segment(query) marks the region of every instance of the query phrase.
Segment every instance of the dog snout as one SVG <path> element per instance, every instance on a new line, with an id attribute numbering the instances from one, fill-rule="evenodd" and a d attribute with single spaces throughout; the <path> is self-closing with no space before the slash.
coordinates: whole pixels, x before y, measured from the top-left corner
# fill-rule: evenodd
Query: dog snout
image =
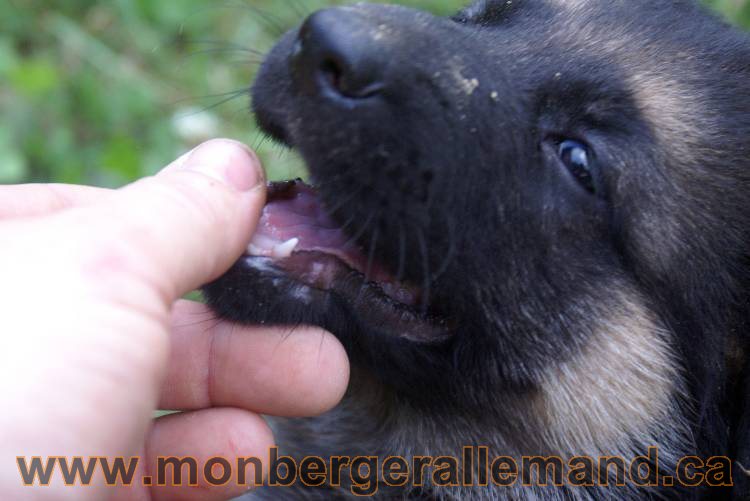
<path id="1" fill-rule="evenodd" d="M 385 85 L 384 70 L 387 60 L 387 54 L 377 45 L 378 25 L 368 20 L 360 11 L 346 7 L 321 10 L 311 15 L 300 28 L 291 59 L 291 67 L 292 73 L 301 91 L 309 95 L 319 95 L 332 100 L 363 100 L 376 95 L 382 91 Z"/>

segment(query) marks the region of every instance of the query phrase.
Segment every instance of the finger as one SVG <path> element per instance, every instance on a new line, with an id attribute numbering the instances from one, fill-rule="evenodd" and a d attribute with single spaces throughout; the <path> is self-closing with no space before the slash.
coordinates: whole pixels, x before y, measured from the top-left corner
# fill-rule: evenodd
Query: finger
<path id="1" fill-rule="evenodd" d="M 148 437 L 135 482 L 129 489 L 120 488 L 115 491 L 115 499 L 192 500 L 219 500 L 232 499 L 261 484 L 263 472 L 267 469 L 270 448 L 274 445 L 272 432 L 262 418 L 247 411 L 225 408 L 170 415 L 156 420 Z M 185 459 L 187 466 L 181 467 L 182 477 L 179 482 L 175 482 L 173 466 L 163 466 L 168 458 Z M 191 467 L 195 475 L 191 480 Z M 163 458 L 161 467 L 158 458 Z M 261 466 L 256 473 L 259 461 Z"/>
<path id="2" fill-rule="evenodd" d="M 248 409 L 263 414 L 292 417 L 318 415 L 337 405 L 347 388 L 349 373 L 349 362 L 343 347 L 334 336 L 319 329 L 309 328 L 279 329 L 242 327 L 217 321 L 205 305 L 180 300 L 175 306 L 172 317 L 173 333 L 168 374 L 162 388 L 160 406 L 164 409 L 197 409 L 215 406 L 228 406 Z"/>
<path id="3" fill-rule="evenodd" d="M 24 185 L 0 186 L 0 219 L 41 216 L 67 209 L 72 207 L 85 206 L 100 202 L 113 192 L 110 190 L 85 186 L 56 184 L 28 184 Z"/>
<path id="4" fill-rule="evenodd" d="M 17 185 L 0 186 L 0 219 L 42 216 L 70 208 L 90 205 L 106 199 L 106 197 L 114 192 L 108 189 L 77 185 L 55 184 L 25 184 Z M 192 151 L 183 155 L 166 167 L 162 172 L 173 171 L 182 168 Z"/>
<path id="5" fill-rule="evenodd" d="M 73 226 L 85 227 L 95 240 L 92 246 L 97 263 L 114 263 L 118 270 L 141 277 L 160 294 L 167 305 L 185 293 L 218 277 L 243 253 L 254 229 L 265 201 L 264 175 L 257 157 L 245 146 L 230 140 L 213 140 L 197 148 L 188 156 L 155 177 L 139 181 L 115 193 L 106 203 L 98 205 L 95 210 L 76 213 Z"/>

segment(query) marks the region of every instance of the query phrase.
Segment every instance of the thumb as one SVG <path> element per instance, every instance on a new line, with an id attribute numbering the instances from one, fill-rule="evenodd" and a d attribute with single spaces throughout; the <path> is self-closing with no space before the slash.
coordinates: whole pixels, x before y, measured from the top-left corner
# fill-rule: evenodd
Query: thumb
<path id="1" fill-rule="evenodd" d="M 115 244 L 105 247 L 111 255 L 99 258 L 105 263 L 112 263 L 148 281 L 160 293 L 167 304 L 184 294 L 220 276 L 242 255 L 253 233 L 265 202 L 265 177 L 257 156 L 248 148 L 240 143 L 227 140 L 214 140 L 203 144 L 152 178 L 146 178 L 120 190 L 105 203 L 90 209 L 96 220 L 88 226 L 102 236 L 95 237 L 99 243 L 103 238 Z"/>

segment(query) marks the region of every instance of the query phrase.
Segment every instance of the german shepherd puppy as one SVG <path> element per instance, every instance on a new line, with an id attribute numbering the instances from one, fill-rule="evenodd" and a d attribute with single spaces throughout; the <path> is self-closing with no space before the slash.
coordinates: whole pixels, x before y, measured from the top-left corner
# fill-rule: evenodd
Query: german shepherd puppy
<path id="1" fill-rule="evenodd" d="M 750 450 L 747 365 L 750 277 L 750 39 L 688 0 L 480 0 L 449 19 L 399 6 L 364 4 L 318 11 L 281 39 L 267 57 L 253 89 L 254 109 L 263 128 L 276 139 L 298 150 L 306 161 L 314 187 L 295 181 L 272 185 L 262 222 L 248 253 L 226 276 L 204 288 L 208 301 L 221 317 L 242 323 L 315 324 L 337 334 L 349 352 L 353 368 L 350 390 L 338 409 L 315 419 L 274 421 L 281 453 L 293 456 L 398 456 L 463 457 L 465 447 L 488 447 L 489 456 L 563 458 L 589 457 L 598 462 L 573 485 L 564 472 L 522 470 L 516 483 L 503 487 L 482 473 L 481 461 L 460 462 L 458 475 L 430 475 L 433 462 L 422 479 L 412 467 L 405 487 L 379 479 L 378 492 L 357 492 L 359 470 L 316 488 L 261 489 L 256 495 L 294 499 L 332 499 L 372 493 L 384 499 L 545 499 L 740 498 L 747 495 Z M 658 485 L 621 481 L 597 457 L 643 458 L 637 470 Z M 688 456 L 725 461 L 719 473 L 683 460 Z"/>

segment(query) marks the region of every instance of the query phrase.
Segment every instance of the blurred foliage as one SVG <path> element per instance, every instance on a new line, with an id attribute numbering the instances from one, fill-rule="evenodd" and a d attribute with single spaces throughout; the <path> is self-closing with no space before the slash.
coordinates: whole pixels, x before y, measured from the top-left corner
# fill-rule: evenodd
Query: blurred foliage
<path id="1" fill-rule="evenodd" d="M 247 91 L 262 56 L 281 33 L 318 7 L 343 2 L 319 0 L 244 0 L 213 2 L 206 0 L 155 1 L 149 0 L 67 0 L 63 3 L 40 0 L 0 0 L 0 111 L 0 183 L 31 181 L 50 181 L 118 186 L 140 176 L 147 176 L 205 138 L 217 136 L 234 137 L 258 148 L 267 166 L 273 166 L 272 177 L 297 176 L 299 163 L 292 154 L 263 140 L 248 113 Z M 750 27 L 750 0 L 708 0 L 733 22 Z M 446 14 L 457 9 L 464 0 L 413 0 L 400 2 Z"/>

